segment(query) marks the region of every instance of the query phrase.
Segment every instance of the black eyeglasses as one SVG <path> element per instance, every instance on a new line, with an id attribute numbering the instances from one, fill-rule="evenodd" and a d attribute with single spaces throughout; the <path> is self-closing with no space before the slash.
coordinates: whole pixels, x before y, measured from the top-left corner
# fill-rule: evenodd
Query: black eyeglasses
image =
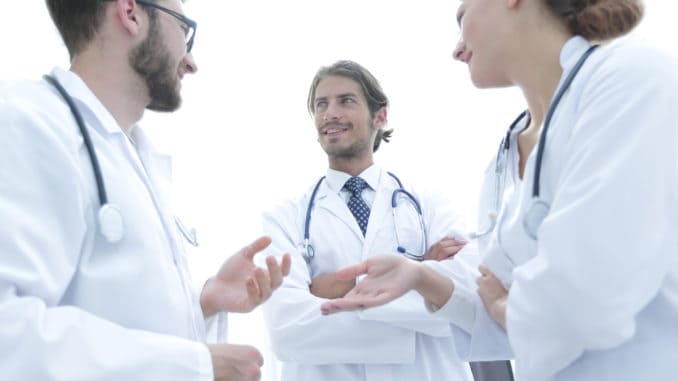
<path id="1" fill-rule="evenodd" d="M 157 9 L 170 15 L 174 17 L 181 22 L 181 27 L 186 37 L 186 44 L 187 52 L 191 52 L 193 45 L 194 40 L 197 27 L 197 22 L 194 21 L 179 13 L 175 11 L 146 0 L 136 0 L 136 3 L 149 7 Z M 103 0 L 106 1 L 116 1 L 114 0 Z"/>

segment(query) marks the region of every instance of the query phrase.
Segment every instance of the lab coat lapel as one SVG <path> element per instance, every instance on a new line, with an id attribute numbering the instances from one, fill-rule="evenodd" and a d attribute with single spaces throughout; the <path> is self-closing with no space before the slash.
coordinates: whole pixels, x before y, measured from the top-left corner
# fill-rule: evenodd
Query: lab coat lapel
<path id="1" fill-rule="evenodd" d="M 387 225 L 383 222 L 390 218 L 391 209 L 391 196 L 393 189 L 386 180 L 391 177 L 384 171 L 382 171 L 378 188 L 375 193 L 375 197 L 370 214 L 366 235 L 364 252 L 370 252 L 375 241 L 375 237 L 379 236 L 378 232 Z"/>
<path id="2" fill-rule="evenodd" d="M 316 207 L 321 208 L 332 214 L 346 225 L 359 239 L 363 240 L 364 238 L 359 226 L 353 215 L 350 211 L 345 201 L 338 195 L 331 191 L 331 189 L 325 184 L 323 184 L 317 193 L 315 203 Z"/>
<path id="3" fill-rule="evenodd" d="M 154 198 L 159 205 L 159 211 L 165 211 L 170 210 L 170 196 L 169 191 L 171 188 L 171 174 L 172 162 L 170 156 L 156 151 L 147 137 L 137 126 L 133 134 L 137 149 L 137 152 L 142 165 Z M 167 220 L 170 216 L 162 216 Z"/>

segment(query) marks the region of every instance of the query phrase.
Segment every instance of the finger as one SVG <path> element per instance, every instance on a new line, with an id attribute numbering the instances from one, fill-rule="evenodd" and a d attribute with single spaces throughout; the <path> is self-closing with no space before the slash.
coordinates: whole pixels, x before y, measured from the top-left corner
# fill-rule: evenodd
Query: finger
<path id="1" fill-rule="evenodd" d="M 282 267 L 282 274 L 283 276 L 287 276 L 289 274 L 291 266 L 291 258 L 290 254 L 287 253 L 283 255 L 281 269 Z"/>
<path id="2" fill-rule="evenodd" d="M 254 306 L 258 305 L 260 302 L 261 297 L 260 296 L 261 292 L 259 287 L 255 278 L 251 277 L 249 277 L 246 282 L 246 285 L 248 297 L 253 303 L 251 304 Z"/>
<path id="3" fill-rule="evenodd" d="M 438 260 L 442 260 L 450 258 L 455 256 L 463 247 L 464 246 L 455 245 L 451 245 L 453 246 L 449 246 L 442 248 L 442 249 L 435 252 L 436 255 Z"/>
<path id="4" fill-rule="evenodd" d="M 270 284 L 271 280 L 267 272 L 260 268 L 258 268 L 254 271 L 254 275 L 260 292 L 259 293 L 260 299 L 258 304 L 259 304 L 269 298 L 272 292 Z"/>
<path id="5" fill-rule="evenodd" d="M 266 259 L 266 263 L 270 279 L 270 288 L 273 290 L 280 286 L 282 283 L 283 276 L 282 274 L 282 270 L 275 257 L 273 256 L 268 256 Z"/>
<path id="6" fill-rule="evenodd" d="M 437 243 L 443 247 L 456 246 L 462 246 L 462 247 L 468 243 L 468 242 L 462 239 L 458 239 L 453 237 L 446 237 L 442 239 Z"/>
<path id="7" fill-rule="evenodd" d="M 261 251 L 270 245 L 271 241 L 272 241 L 270 237 L 266 236 L 262 236 L 254 241 L 249 245 L 241 249 L 240 251 L 245 258 L 252 260 L 255 254 Z"/>
<path id="8" fill-rule="evenodd" d="M 253 352 L 253 356 L 255 357 L 255 361 L 259 366 L 259 367 L 263 366 L 264 362 L 264 360 L 263 356 L 259 351 L 259 350 L 254 347 L 251 347 L 251 348 Z"/>
<path id="9" fill-rule="evenodd" d="M 340 312 L 347 312 L 357 310 L 362 308 L 362 304 L 355 302 L 350 302 L 340 303 L 341 299 L 336 299 L 331 301 L 326 302 L 321 305 L 321 313 L 324 315 L 328 315 Z"/>
<path id="10" fill-rule="evenodd" d="M 488 267 L 483 264 L 480 264 L 478 268 L 481 274 L 485 276 L 486 276 L 492 273 L 491 272 Z"/>
<path id="11" fill-rule="evenodd" d="M 347 297 L 337 299 L 324 303 L 321 307 L 321 312 L 326 311 L 326 314 L 334 313 L 344 311 L 350 311 L 359 310 L 379 306 L 387 303 L 390 299 L 387 293 L 379 293 L 381 294 L 359 295 L 351 297 L 347 296 Z"/>
<path id="12" fill-rule="evenodd" d="M 368 267 L 366 261 L 358 264 L 340 269 L 335 274 L 338 279 L 348 280 L 349 279 L 353 279 L 359 276 L 367 273 Z"/>

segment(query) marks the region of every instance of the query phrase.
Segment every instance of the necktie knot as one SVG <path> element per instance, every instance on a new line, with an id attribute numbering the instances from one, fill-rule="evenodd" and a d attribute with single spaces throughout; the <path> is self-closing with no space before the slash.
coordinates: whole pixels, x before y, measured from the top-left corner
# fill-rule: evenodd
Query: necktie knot
<path id="1" fill-rule="evenodd" d="M 344 184 L 344 188 L 351 192 L 353 196 L 357 197 L 361 196 L 363 190 L 369 186 L 366 181 L 359 177 L 352 177 Z"/>

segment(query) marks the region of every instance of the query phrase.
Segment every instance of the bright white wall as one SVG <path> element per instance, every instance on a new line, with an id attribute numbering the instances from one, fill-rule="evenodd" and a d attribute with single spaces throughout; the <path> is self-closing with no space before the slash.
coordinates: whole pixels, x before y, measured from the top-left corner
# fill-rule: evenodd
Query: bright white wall
<path id="1" fill-rule="evenodd" d="M 381 0 L 346 0 L 342 2 L 315 0 L 192 1 L 185 5 L 186 14 L 199 22 L 193 54 L 199 66 L 198 74 L 184 79 L 184 107 L 172 115 L 147 114 L 143 124 L 150 129 L 160 147 L 175 155 L 175 187 L 178 210 L 183 220 L 199 229 L 201 247 L 190 252 L 192 266 L 196 280 L 210 276 L 225 258 L 260 234 L 260 213 L 283 199 L 298 196 L 325 171 L 326 158 L 316 141 L 314 128 L 305 106 L 308 85 L 318 67 L 342 59 L 352 59 L 364 65 L 379 79 L 391 102 L 388 126 L 395 129 L 394 139 L 377 153 L 377 162 L 410 182 L 447 193 L 459 210 L 473 220 L 480 177 L 510 120 L 525 107 L 518 90 L 477 90 L 469 83 L 466 66 L 454 62 L 450 56 L 458 35 L 455 18 L 457 0 L 428 0 L 415 7 L 412 2 Z M 52 25 L 43 2 L 0 0 L 5 14 L 0 25 L 3 53 L 0 63 L 0 79 L 36 78 L 56 64 L 67 67 L 67 54 Z M 652 43 L 678 54 L 674 1 L 647 0 L 647 19 L 638 31 Z M 274 357 L 268 350 L 259 310 L 248 316 L 231 315 L 231 342 L 254 344 L 263 350 L 267 362 L 266 375 L 275 374 Z"/>

